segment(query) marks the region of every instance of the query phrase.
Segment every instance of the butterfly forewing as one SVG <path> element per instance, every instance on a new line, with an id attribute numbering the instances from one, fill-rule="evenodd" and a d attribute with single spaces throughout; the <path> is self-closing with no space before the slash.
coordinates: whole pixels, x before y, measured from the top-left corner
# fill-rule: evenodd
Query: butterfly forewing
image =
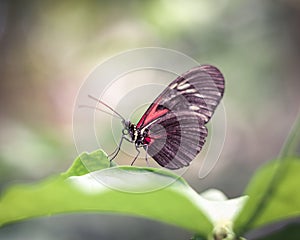
<path id="1" fill-rule="evenodd" d="M 224 93 L 224 79 L 222 74 L 216 67 L 209 65 L 203 65 L 194 68 L 175 79 L 156 99 L 150 106 L 138 123 L 137 128 L 143 131 L 148 128 L 150 141 L 146 148 L 150 156 L 158 163 L 166 168 L 175 169 L 189 165 L 189 162 L 193 160 L 203 147 L 207 133 L 207 129 L 205 125 L 211 118 Z"/>
<path id="2" fill-rule="evenodd" d="M 178 77 L 168 85 L 165 89 L 155 100 L 150 106 L 140 120 L 137 125 L 139 129 L 168 112 L 160 106 L 177 111 L 193 111 L 201 114 L 205 123 L 209 121 L 215 109 L 219 103 L 224 93 L 224 78 L 221 72 L 216 67 L 209 65 L 203 65 L 194 68 Z M 187 101 L 182 102 L 182 95 Z"/>

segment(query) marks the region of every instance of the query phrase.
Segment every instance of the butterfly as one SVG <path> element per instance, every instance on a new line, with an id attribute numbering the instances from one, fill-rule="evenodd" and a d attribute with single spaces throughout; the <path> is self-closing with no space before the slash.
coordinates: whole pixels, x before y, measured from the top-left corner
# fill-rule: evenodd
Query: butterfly
<path id="1" fill-rule="evenodd" d="M 211 65 L 201 65 L 195 67 L 179 76 L 168 85 L 164 90 L 153 102 L 142 116 L 138 123 L 136 124 L 126 120 L 118 113 L 105 103 L 91 96 L 90 97 L 104 105 L 114 112 L 117 116 L 121 118 L 123 126 L 122 135 L 119 145 L 110 156 L 110 160 L 113 160 L 119 152 L 124 139 L 134 144 L 137 151 L 137 154 L 131 164 L 132 166 L 140 154 L 140 149 L 144 148 L 146 152 L 146 160 L 148 164 L 148 154 L 161 166 L 170 169 L 177 169 L 188 166 L 201 150 L 205 143 L 208 132 L 206 125 L 211 118 L 215 110 L 223 96 L 225 85 L 224 78 L 219 69 Z"/>

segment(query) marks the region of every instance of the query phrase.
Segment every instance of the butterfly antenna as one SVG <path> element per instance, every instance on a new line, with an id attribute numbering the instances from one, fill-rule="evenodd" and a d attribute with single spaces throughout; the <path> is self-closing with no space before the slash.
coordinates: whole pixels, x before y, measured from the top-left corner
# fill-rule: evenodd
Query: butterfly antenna
<path id="1" fill-rule="evenodd" d="M 87 108 L 97 110 L 105 113 L 110 115 L 114 117 L 116 117 L 121 119 L 123 118 L 120 118 L 120 116 L 113 114 L 100 108 L 94 107 L 95 106 L 84 105 L 80 105 L 77 107 L 82 108 Z"/>
<path id="2" fill-rule="evenodd" d="M 90 95 L 88 95 L 88 97 L 98 102 L 103 105 L 109 109 L 120 118 L 125 122 L 126 121 L 124 117 L 113 109 L 113 108 L 109 106 L 109 105 L 98 99 L 97 98 Z M 98 108 L 94 108 L 99 110 L 104 112 L 106 112 Z"/>

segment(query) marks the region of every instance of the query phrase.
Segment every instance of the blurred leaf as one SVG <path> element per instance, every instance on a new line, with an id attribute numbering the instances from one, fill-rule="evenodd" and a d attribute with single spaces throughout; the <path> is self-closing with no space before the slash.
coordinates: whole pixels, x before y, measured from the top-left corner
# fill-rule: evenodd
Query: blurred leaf
<path id="1" fill-rule="evenodd" d="M 98 151 L 89 155 L 85 153 L 75 160 L 71 168 L 65 173 L 60 176 L 54 177 L 36 184 L 12 186 L 3 193 L 0 204 L 0 226 L 12 222 L 40 216 L 49 216 L 53 214 L 77 212 L 108 212 L 138 216 L 144 217 L 167 223 L 181 227 L 205 236 L 212 230 L 212 225 L 200 208 L 197 199 L 201 197 L 192 189 L 181 178 L 168 172 L 150 168 L 122 167 L 106 168 L 110 162 L 102 151 Z M 92 168 L 89 162 L 103 162 L 97 165 L 95 169 L 104 169 L 90 174 L 82 175 L 88 172 L 88 168 Z M 120 186 L 125 188 L 120 189 L 115 189 Z"/>
<path id="2" fill-rule="evenodd" d="M 300 155 L 296 153 L 300 146 L 300 110 L 296 119 L 287 138 L 283 148 L 282 149 L 280 154 L 280 158 L 292 157 L 295 156 Z"/>
<path id="3" fill-rule="evenodd" d="M 249 199 L 241 213 L 236 220 L 235 227 L 237 233 L 243 233 L 248 230 L 263 226 L 272 222 L 283 220 L 292 217 L 300 216 L 300 200 L 299 183 L 300 159 L 296 158 L 287 158 L 271 162 L 258 171 L 250 183 L 246 190 L 246 194 L 249 195 Z"/>
<path id="4" fill-rule="evenodd" d="M 280 159 L 270 163 L 258 171 L 246 189 L 246 193 L 250 197 L 239 217 L 237 218 L 235 227 L 236 231 L 240 235 L 246 231 L 255 228 L 274 222 L 286 219 L 292 217 L 300 216 L 300 195 L 298 183 L 299 179 L 298 176 L 300 169 L 300 159 L 293 156 L 297 155 L 296 151 L 299 144 L 300 136 L 300 113 L 298 116 L 293 126 L 280 155 Z"/>
<path id="5" fill-rule="evenodd" d="M 296 223 L 298 224 L 291 224 L 278 231 L 277 231 L 270 235 L 261 238 L 255 239 L 258 240 L 281 240 L 283 239 L 296 240 L 300 239 L 300 223 Z"/>

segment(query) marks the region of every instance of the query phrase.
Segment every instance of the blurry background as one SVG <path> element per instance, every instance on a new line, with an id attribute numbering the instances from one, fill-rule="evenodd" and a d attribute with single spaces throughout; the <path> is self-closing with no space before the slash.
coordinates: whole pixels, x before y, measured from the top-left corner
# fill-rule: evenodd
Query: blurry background
<path id="1" fill-rule="evenodd" d="M 151 46 L 171 48 L 187 54 L 201 63 L 208 63 L 218 66 L 226 77 L 226 91 L 224 99 L 227 117 L 227 135 L 224 148 L 217 165 L 207 178 L 199 180 L 196 171 L 190 170 L 184 177 L 196 190 L 201 191 L 212 187 L 221 189 L 231 197 L 240 195 L 257 167 L 278 155 L 298 111 L 300 99 L 300 67 L 300 4 L 298 0 L 258 1 L 217 0 L 213 1 L 198 0 L 98 1 L 1 1 L 0 2 L 0 96 L 0 190 L 11 184 L 21 182 L 32 182 L 67 169 L 77 154 L 72 137 L 72 115 L 74 100 L 81 84 L 92 69 L 107 58 L 120 52 L 133 48 Z M 127 239 L 188 239 L 192 234 L 176 228 L 151 221 L 136 218 L 111 215 L 76 215 L 69 216 L 57 216 L 52 218 L 37 219 L 10 225 L 0 229 L 1 239 Z"/>

